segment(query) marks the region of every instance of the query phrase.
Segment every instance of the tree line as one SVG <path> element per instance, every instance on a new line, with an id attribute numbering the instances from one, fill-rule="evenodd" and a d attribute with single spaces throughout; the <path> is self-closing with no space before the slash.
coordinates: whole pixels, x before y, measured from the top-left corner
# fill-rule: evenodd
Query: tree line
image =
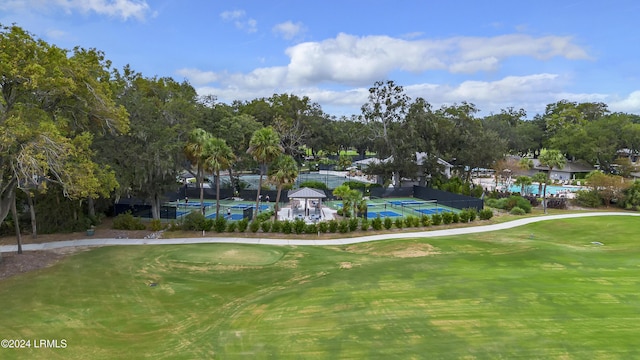
<path id="1" fill-rule="evenodd" d="M 372 86 L 359 114 L 337 117 L 326 113 L 308 97 L 284 94 L 227 104 L 218 101 L 215 96 L 199 96 L 187 81 L 177 81 L 169 77 L 146 76 L 127 66 L 116 70 L 102 51 L 77 47 L 69 51 L 36 38 L 20 27 L 13 25 L 0 27 L 0 221 L 13 211 L 16 219 L 16 200 L 31 212 L 32 232 L 36 233 L 35 212 L 45 212 L 51 230 L 70 218 L 73 227 L 93 220 L 113 202 L 124 197 L 141 199 L 153 205 L 153 217 L 159 216 L 158 208 L 165 193 L 176 190 L 176 179 L 185 169 L 193 172 L 201 184 L 205 171 L 219 181 L 221 171 L 228 171 L 232 187 L 234 173 L 256 169 L 268 177 L 281 171 L 281 185 L 291 183 L 292 160 L 300 164 L 309 153 L 316 158 L 351 149 L 362 155 L 371 152 L 388 161 L 372 166 L 368 172 L 402 183 L 400 179 L 439 173 L 438 157 L 450 162 L 463 177 L 469 177 L 473 168 L 490 168 L 507 154 L 539 156 L 543 148 L 554 148 L 570 159 L 581 160 L 607 171 L 614 171 L 618 149 L 640 150 L 640 115 L 610 112 L 605 104 L 562 101 L 547 105 L 545 112 L 529 118 L 523 109 L 506 108 L 499 113 L 481 117 L 476 105 L 466 102 L 435 108 L 424 98 L 411 99 L 401 86 L 391 81 L 379 81 Z M 416 152 L 427 154 L 419 167 Z M 284 160 L 278 155 L 288 155 L 291 159 Z"/>

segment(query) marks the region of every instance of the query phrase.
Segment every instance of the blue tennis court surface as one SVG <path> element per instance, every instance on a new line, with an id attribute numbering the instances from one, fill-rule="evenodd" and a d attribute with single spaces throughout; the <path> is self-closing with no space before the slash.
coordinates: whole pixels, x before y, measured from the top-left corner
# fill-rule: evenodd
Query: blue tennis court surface
<path id="1" fill-rule="evenodd" d="M 406 200 L 389 200 L 387 202 L 393 205 L 399 206 L 406 205 L 411 205 L 426 204 L 428 203 L 424 201 Z"/>
<path id="2" fill-rule="evenodd" d="M 244 219 L 242 214 L 230 214 L 232 215 L 222 214 L 223 213 L 219 214 L 222 216 L 227 220 L 236 221 Z M 215 213 L 213 213 L 206 216 L 208 218 L 214 219 L 216 217 Z"/>
<path id="3" fill-rule="evenodd" d="M 188 203 L 179 203 L 178 206 L 183 207 L 199 207 L 201 206 L 200 202 L 190 202 Z M 203 202 L 203 203 L 205 207 L 209 207 L 215 205 L 215 203 L 209 202 Z"/>
<path id="4" fill-rule="evenodd" d="M 445 212 L 450 212 L 449 210 L 441 208 L 432 208 L 428 209 L 412 209 L 423 214 L 429 215 L 442 213 Z"/>
<path id="5" fill-rule="evenodd" d="M 370 207 L 381 207 L 385 206 L 385 204 L 379 203 L 368 203 L 367 206 Z M 339 203 L 338 203 L 334 205 L 339 208 L 343 207 L 343 204 Z"/>
<path id="6" fill-rule="evenodd" d="M 403 215 L 390 211 L 382 211 L 380 212 L 367 212 L 367 218 L 374 218 L 381 217 L 379 218 L 390 217 L 399 217 Z"/>
<path id="7" fill-rule="evenodd" d="M 230 206 L 231 209 L 242 210 L 250 208 L 255 208 L 255 205 L 253 204 L 238 204 Z M 268 209 L 269 207 L 269 205 L 260 205 L 260 210 L 263 211 Z"/>

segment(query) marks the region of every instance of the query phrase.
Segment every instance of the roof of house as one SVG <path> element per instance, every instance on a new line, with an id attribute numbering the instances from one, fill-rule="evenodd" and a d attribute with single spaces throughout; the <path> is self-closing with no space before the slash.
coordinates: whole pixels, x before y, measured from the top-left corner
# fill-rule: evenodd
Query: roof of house
<path id="1" fill-rule="evenodd" d="M 595 168 L 587 164 L 581 162 L 577 162 L 567 161 L 564 167 L 559 169 L 555 168 L 554 167 L 553 171 L 560 172 L 575 173 L 586 172 L 590 172 L 596 169 Z M 532 159 L 534 164 L 533 169 L 540 170 L 548 171 L 549 167 L 541 165 L 539 159 Z"/>
<path id="2" fill-rule="evenodd" d="M 353 162 L 353 164 L 361 165 L 365 165 L 376 164 L 380 162 L 381 161 L 377 158 L 373 157 L 371 158 L 367 158 Z"/>
<path id="3" fill-rule="evenodd" d="M 352 164 L 361 165 L 368 165 L 381 163 L 385 163 L 393 160 L 393 155 L 383 160 L 374 157 L 356 161 Z M 426 152 L 416 152 L 416 161 L 417 165 L 422 165 L 423 161 L 428 155 Z M 453 167 L 453 165 L 438 157 L 437 162 L 441 165 L 448 167 Z"/>
<path id="4" fill-rule="evenodd" d="M 424 160 L 428 155 L 428 153 L 424 152 L 416 152 L 416 161 L 417 165 L 422 165 Z M 438 157 L 437 160 L 438 164 L 452 169 L 453 165 L 442 159 Z"/>
<path id="5" fill-rule="evenodd" d="M 319 190 L 306 187 L 297 190 L 289 191 L 288 195 L 288 198 L 310 198 L 314 199 L 322 198 L 326 198 L 326 196 L 323 190 Z"/>

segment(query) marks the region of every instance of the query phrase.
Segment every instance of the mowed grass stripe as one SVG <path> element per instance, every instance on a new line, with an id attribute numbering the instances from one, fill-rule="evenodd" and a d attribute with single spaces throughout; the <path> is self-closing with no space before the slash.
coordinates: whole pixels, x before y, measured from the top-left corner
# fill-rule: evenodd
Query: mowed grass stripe
<path id="1" fill-rule="evenodd" d="M 227 358 L 369 358 L 492 359 L 501 358 L 588 359 L 627 359 L 640 357 L 636 344 L 640 321 L 640 260 L 636 236 L 640 229 L 637 218 L 600 217 L 541 222 L 506 231 L 453 237 L 388 241 L 336 247 L 283 247 L 225 244 L 136 247 L 105 247 L 74 255 L 53 267 L 0 282 L 0 333 L 5 338 L 66 338 L 69 346 L 64 349 L 0 350 L 0 358 L 93 358 Z"/>

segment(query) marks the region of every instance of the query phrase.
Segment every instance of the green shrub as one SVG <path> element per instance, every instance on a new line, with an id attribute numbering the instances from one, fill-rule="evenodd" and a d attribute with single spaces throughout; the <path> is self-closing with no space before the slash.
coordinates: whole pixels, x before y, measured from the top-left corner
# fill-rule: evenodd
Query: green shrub
<path id="1" fill-rule="evenodd" d="M 214 220 L 213 221 L 213 228 L 215 232 L 220 233 L 224 231 L 227 227 L 227 220 L 222 216 L 220 216 Z"/>
<path id="2" fill-rule="evenodd" d="M 349 231 L 353 232 L 353 231 L 357 230 L 359 223 L 359 219 L 355 217 L 350 219 L 349 220 Z"/>
<path id="3" fill-rule="evenodd" d="M 204 225 L 202 230 L 207 231 L 208 231 L 212 230 L 215 223 L 215 220 L 213 219 L 206 218 L 204 222 Z M 225 221 L 225 225 L 222 229 L 223 232 L 226 225 L 226 219 Z"/>
<path id="4" fill-rule="evenodd" d="M 293 229 L 293 225 L 291 221 L 287 220 L 286 220 L 282 222 L 282 232 L 285 234 L 291 234 Z"/>
<path id="5" fill-rule="evenodd" d="M 270 220 L 270 218 L 274 216 L 274 212 L 270 210 L 266 210 L 257 214 L 257 216 L 255 217 L 258 221 L 262 222 Z"/>
<path id="6" fill-rule="evenodd" d="M 501 208 L 502 205 L 498 204 L 500 199 L 491 198 L 489 198 L 485 200 L 485 205 L 489 207 L 497 208 Z"/>
<path id="7" fill-rule="evenodd" d="M 270 232 L 272 225 L 271 221 L 265 221 L 261 222 L 261 228 L 264 233 L 266 233 Z"/>
<path id="8" fill-rule="evenodd" d="M 497 203 L 495 207 L 499 209 L 505 209 L 507 208 L 507 204 L 508 198 L 501 198 L 497 200 Z"/>
<path id="9" fill-rule="evenodd" d="M 305 231 L 306 234 L 317 234 L 318 232 L 318 228 L 316 224 L 312 223 L 313 224 L 306 224 Z"/>
<path id="10" fill-rule="evenodd" d="M 226 231 L 231 233 L 236 231 L 236 230 L 238 226 L 238 222 L 232 221 L 231 221 L 227 223 L 227 226 Z"/>
<path id="11" fill-rule="evenodd" d="M 459 223 L 460 221 L 460 219 L 459 214 L 454 212 L 455 213 L 451 213 L 452 215 L 452 223 Z"/>
<path id="12" fill-rule="evenodd" d="M 199 231 L 203 230 L 205 226 L 205 222 L 206 218 L 200 211 L 192 211 L 184 217 L 182 224 L 182 229 L 186 231 Z"/>
<path id="13" fill-rule="evenodd" d="M 304 232 L 305 228 L 306 225 L 304 220 L 302 219 L 295 219 L 293 223 L 293 228 L 295 233 L 297 234 L 301 234 Z"/>
<path id="14" fill-rule="evenodd" d="M 463 210 L 458 214 L 459 218 L 459 221 L 462 223 L 468 223 L 469 221 L 470 215 L 468 211 L 467 210 Z"/>
<path id="15" fill-rule="evenodd" d="M 160 219 L 152 219 L 149 224 L 150 230 L 155 231 L 160 231 L 166 228 L 165 227 L 165 226 Z"/>
<path id="16" fill-rule="evenodd" d="M 258 232 L 259 228 L 260 230 L 261 222 L 257 220 L 253 220 L 249 225 L 249 230 L 254 233 Z"/>
<path id="17" fill-rule="evenodd" d="M 330 233 L 334 233 L 336 232 L 338 227 L 338 223 L 337 220 L 333 219 L 334 220 L 330 220 L 328 224 L 328 228 Z"/>
<path id="18" fill-rule="evenodd" d="M 509 211 L 515 207 L 519 207 L 525 211 L 525 213 L 530 213 L 532 207 L 530 201 L 520 196 L 514 195 L 507 198 L 506 201 L 505 207 L 502 208 Z"/>
<path id="19" fill-rule="evenodd" d="M 409 215 L 409 216 L 406 217 L 404 221 L 406 227 L 416 227 L 420 226 L 420 219 L 414 216 Z"/>
<path id="20" fill-rule="evenodd" d="M 143 230 L 147 227 L 142 223 L 140 219 L 133 216 L 130 211 L 119 215 L 114 218 L 113 223 L 113 228 L 119 230 Z"/>
<path id="21" fill-rule="evenodd" d="M 522 215 L 526 214 L 525 210 L 517 206 L 515 206 L 510 210 L 510 214 L 513 215 Z"/>
<path id="22" fill-rule="evenodd" d="M 405 226 L 404 221 L 401 217 L 397 217 L 394 222 L 395 227 L 399 229 L 401 229 Z"/>
<path id="23" fill-rule="evenodd" d="M 366 231 L 368 230 L 370 226 L 370 221 L 366 218 L 364 218 L 361 220 L 360 227 L 362 231 Z"/>
<path id="24" fill-rule="evenodd" d="M 338 227 L 338 231 L 341 233 L 347 233 L 349 230 L 349 221 L 347 220 L 343 220 L 339 222 Z"/>
<path id="25" fill-rule="evenodd" d="M 480 220 L 488 220 L 492 218 L 493 216 L 493 211 L 490 209 L 484 209 L 479 212 L 478 216 Z"/>
<path id="26" fill-rule="evenodd" d="M 477 210 L 474 208 L 469 208 L 467 209 L 466 209 L 469 215 L 469 219 L 467 219 L 471 222 L 475 221 L 475 220 L 477 216 Z"/>
<path id="27" fill-rule="evenodd" d="M 393 225 L 393 220 L 389 217 L 385 217 L 383 221 L 384 228 L 387 230 L 391 229 Z"/>
<path id="28" fill-rule="evenodd" d="M 441 214 L 442 216 L 442 220 L 443 224 L 451 224 L 453 220 L 453 214 L 450 212 L 445 212 Z"/>
<path id="29" fill-rule="evenodd" d="M 275 233 L 278 233 L 282 231 L 282 223 L 279 221 L 278 220 L 274 220 L 271 226 L 271 231 Z"/>
<path id="30" fill-rule="evenodd" d="M 430 217 L 426 215 L 422 215 L 420 218 L 420 222 L 423 227 L 427 227 L 431 225 L 431 221 Z"/>
<path id="31" fill-rule="evenodd" d="M 441 224 L 443 220 L 443 219 L 441 214 L 433 214 L 431 217 L 431 221 L 434 226 L 437 226 Z"/>
<path id="32" fill-rule="evenodd" d="M 379 216 L 375 218 L 374 218 L 371 223 L 372 228 L 377 231 L 382 230 L 383 226 L 383 224 L 382 220 Z"/>
<path id="33" fill-rule="evenodd" d="M 243 232 L 245 232 L 248 226 L 249 222 L 249 220 L 245 218 L 237 222 L 238 226 L 238 231 L 242 233 Z"/>
<path id="34" fill-rule="evenodd" d="M 603 199 L 600 196 L 597 191 L 593 190 L 580 190 L 576 192 L 575 201 L 579 206 L 593 208 L 601 207 L 604 203 Z"/>
<path id="35" fill-rule="evenodd" d="M 640 207 L 640 180 L 635 180 L 630 187 L 627 188 L 623 193 L 622 201 L 619 202 L 619 206 L 623 207 L 624 209 L 631 210 L 635 210 L 637 211 Z"/>
<path id="36" fill-rule="evenodd" d="M 326 233 L 328 231 L 329 225 L 326 221 L 323 221 L 318 223 L 318 230 L 322 233 Z"/>
<path id="37" fill-rule="evenodd" d="M 171 220 L 171 221 L 168 225 L 166 230 L 169 231 L 177 231 L 181 229 L 181 226 L 177 224 L 175 220 Z"/>

